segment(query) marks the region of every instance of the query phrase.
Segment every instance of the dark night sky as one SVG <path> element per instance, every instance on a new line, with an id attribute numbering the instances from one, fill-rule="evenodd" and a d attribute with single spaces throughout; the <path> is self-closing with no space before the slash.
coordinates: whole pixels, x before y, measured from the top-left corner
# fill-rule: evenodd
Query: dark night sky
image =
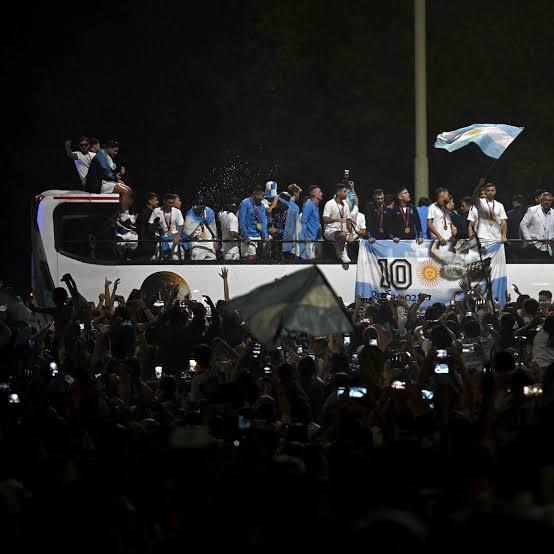
<path id="1" fill-rule="evenodd" d="M 214 189 L 244 193 L 253 182 L 275 176 L 280 183 L 321 184 L 329 190 L 346 166 L 363 190 L 375 185 L 386 189 L 413 182 L 413 18 L 411 1 L 333 3 L 290 1 L 207 0 L 194 8 L 183 2 L 116 2 L 100 4 L 59 2 L 31 8 L 21 3 L 16 14 L 3 20 L 4 150 L 8 170 L 4 186 L 10 207 L 5 229 L 14 230 L 21 246 L 15 254 L 7 232 L 2 243 L 3 280 L 24 284 L 29 282 L 28 208 L 31 197 L 42 190 L 75 186 L 79 178 L 64 154 L 63 140 L 85 134 L 121 140 L 121 158 L 127 162 L 130 183 L 139 191 L 174 189 L 192 200 L 201 188 L 209 198 Z M 541 0 L 526 2 L 502 0 L 452 2 L 432 0 L 428 2 L 428 57 L 429 157 L 431 186 L 445 184 L 458 195 L 468 192 L 491 161 L 472 146 L 453 155 L 430 148 L 436 133 L 476 122 L 501 122 L 527 127 L 498 163 L 495 173 L 501 199 L 551 183 L 554 173 L 552 122 L 554 118 L 552 66 L 554 3 Z"/>

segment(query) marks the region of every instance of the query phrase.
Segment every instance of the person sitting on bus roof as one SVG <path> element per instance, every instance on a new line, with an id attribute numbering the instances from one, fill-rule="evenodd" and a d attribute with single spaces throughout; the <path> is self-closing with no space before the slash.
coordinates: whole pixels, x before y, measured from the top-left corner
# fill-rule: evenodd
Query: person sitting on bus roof
<path id="1" fill-rule="evenodd" d="M 266 211 L 262 202 L 264 195 L 264 189 L 260 187 L 256 187 L 251 196 L 242 201 L 239 210 L 239 228 L 243 241 L 241 244 L 241 253 L 244 258 L 252 260 L 256 259 L 257 247 L 257 242 L 261 240 L 266 241 L 270 239 L 267 228 L 267 218 Z"/>
<path id="2" fill-rule="evenodd" d="M 123 183 L 117 175 L 117 169 L 113 159 L 118 155 L 119 149 L 119 144 L 113 140 L 109 140 L 104 147 L 96 155 L 91 162 L 85 181 L 85 190 L 90 193 L 103 194 L 128 192 L 131 188 Z"/>
<path id="3" fill-rule="evenodd" d="M 91 163 L 96 154 L 100 149 L 100 145 L 98 139 L 90 138 L 83 136 L 79 140 L 79 151 L 71 151 L 71 141 L 69 140 L 65 141 L 66 154 L 70 159 L 74 160 L 75 164 L 82 186 L 85 186 L 86 177 Z"/>
<path id="4" fill-rule="evenodd" d="M 175 202 L 177 195 L 173 193 L 168 193 L 164 195 L 163 206 L 153 210 L 149 220 L 149 227 L 151 232 L 156 234 L 159 240 L 156 249 L 156 254 L 153 259 L 162 258 L 178 259 L 180 251 L 179 246 L 184 224 L 184 220 L 181 211 L 175 208 Z"/>
<path id="5" fill-rule="evenodd" d="M 131 191 L 126 193 L 122 193 L 120 197 L 120 207 L 116 215 L 114 225 L 114 233 L 119 242 L 116 243 L 119 254 L 126 259 L 130 259 L 129 257 L 131 253 L 137 250 L 138 246 L 137 220 L 138 216 L 137 212 L 133 209 L 134 199 L 134 193 Z"/>
<path id="6" fill-rule="evenodd" d="M 218 239 L 217 229 L 214 211 L 209 207 L 202 205 L 196 205 L 187 212 L 184 224 L 184 235 L 188 237 L 191 241 L 191 260 L 215 260 L 216 256 L 215 252 L 216 244 L 209 239 Z"/>

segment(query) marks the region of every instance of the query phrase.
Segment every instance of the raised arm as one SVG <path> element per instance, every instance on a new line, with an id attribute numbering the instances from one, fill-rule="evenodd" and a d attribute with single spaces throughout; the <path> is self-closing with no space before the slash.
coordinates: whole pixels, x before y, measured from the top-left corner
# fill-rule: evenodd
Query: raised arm
<path id="1" fill-rule="evenodd" d="M 355 205 L 361 206 L 360 205 L 359 198 L 355 189 L 355 182 L 353 181 L 349 181 L 349 184 L 353 193 L 355 200 Z"/>
<path id="2" fill-rule="evenodd" d="M 69 139 L 65 141 L 65 148 L 67 157 L 73 160 L 77 160 L 78 159 L 77 154 L 72 151 L 71 148 L 71 142 Z"/>
<path id="3" fill-rule="evenodd" d="M 220 274 L 218 275 L 223 279 L 224 287 L 224 299 L 227 303 L 230 299 L 229 291 L 228 278 L 228 270 L 224 267 L 223 267 Z"/>

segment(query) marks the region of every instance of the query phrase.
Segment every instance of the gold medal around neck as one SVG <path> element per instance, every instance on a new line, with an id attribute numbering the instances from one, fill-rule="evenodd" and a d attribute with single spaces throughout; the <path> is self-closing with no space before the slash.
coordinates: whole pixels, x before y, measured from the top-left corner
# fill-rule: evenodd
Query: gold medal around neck
<path id="1" fill-rule="evenodd" d="M 489 217 L 488 222 L 490 225 L 494 224 L 494 219 L 490 218 Z"/>
<path id="2" fill-rule="evenodd" d="M 411 227 L 407 226 L 405 229 L 405 234 L 410 234 L 411 232 Z"/>
<path id="3" fill-rule="evenodd" d="M 261 223 L 257 223 L 256 225 L 256 229 L 259 231 L 263 230 L 262 229 L 262 227 Z"/>
<path id="4" fill-rule="evenodd" d="M 379 233 L 383 233 L 384 231 L 385 230 L 381 227 L 379 227 L 378 230 Z"/>

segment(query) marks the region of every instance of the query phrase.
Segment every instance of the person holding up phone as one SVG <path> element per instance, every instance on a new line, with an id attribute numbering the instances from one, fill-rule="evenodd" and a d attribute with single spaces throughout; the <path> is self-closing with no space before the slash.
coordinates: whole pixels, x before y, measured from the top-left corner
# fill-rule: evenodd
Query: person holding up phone
<path id="1" fill-rule="evenodd" d="M 226 380 L 226 376 L 220 371 L 212 367 L 212 351 L 211 347 L 205 344 L 201 344 L 195 349 L 193 358 L 196 362 L 195 376 L 193 378 L 191 384 L 191 391 L 190 395 L 191 401 L 197 403 L 203 400 L 212 401 L 217 395 L 221 385 L 225 384 Z"/>

